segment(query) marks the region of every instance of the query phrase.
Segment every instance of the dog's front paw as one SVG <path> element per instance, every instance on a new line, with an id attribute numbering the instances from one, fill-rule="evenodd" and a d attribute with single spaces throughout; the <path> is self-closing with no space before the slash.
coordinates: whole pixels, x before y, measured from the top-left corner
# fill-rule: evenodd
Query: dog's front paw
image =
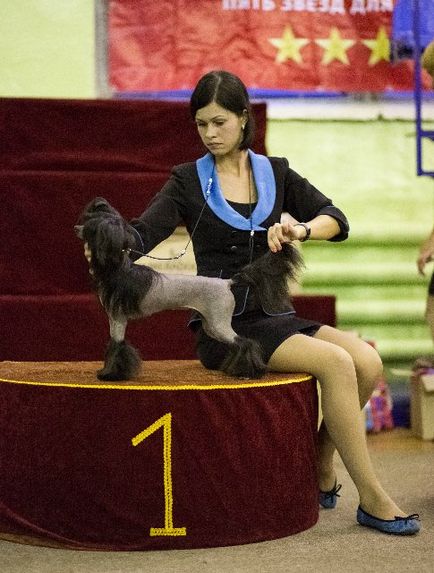
<path id="1" fill-rule="evenodd" d="M 128 379 L 125 375 L 119 372 L 108 370 L 110 369 L 104 368 L 97 371 L 97 377 L 99 380 L 106 381 L 124 381 Z"/>
<path id="2" fill-rule="evenodd" d="M 141 359 L 137 350 L 124 340 L 122 341 L 116 341 L 111 339 L 107 349 L 103 368 L 97 372 L 98 379 L 106 381 L 123 381 L 135 378 L 140 373 Z"/>

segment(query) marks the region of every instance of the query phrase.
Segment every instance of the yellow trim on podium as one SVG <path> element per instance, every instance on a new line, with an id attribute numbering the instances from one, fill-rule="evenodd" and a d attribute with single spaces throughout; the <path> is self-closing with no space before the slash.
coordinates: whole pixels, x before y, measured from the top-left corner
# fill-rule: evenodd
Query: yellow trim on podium
<path id="1" fill-rule="evenodd" d="M 101 389 L 114 390 L 163 391 L 180 391 L 203 390 L 242 389 L 247 388 L 266 387 L 279 386 L 287 384 L 298 383 L 310 380 L 314 377 L 310 375 L 304 374 L 303 375 L 286 378 L 279 380 L 247 381 L 228 384 L 189 384 L 169 385 L 157 384 L 151 385 L 147 384 L 141 385 L 123 385 L 122 383 L 114 384 L 97 384 L 71 383 L 51 381 L 41 382 L 26 380 L 16 380 L 4 378 L 0 378 L 0 382 L 18 384 L 37 386 L 62 387 L 75 388 Z"/>

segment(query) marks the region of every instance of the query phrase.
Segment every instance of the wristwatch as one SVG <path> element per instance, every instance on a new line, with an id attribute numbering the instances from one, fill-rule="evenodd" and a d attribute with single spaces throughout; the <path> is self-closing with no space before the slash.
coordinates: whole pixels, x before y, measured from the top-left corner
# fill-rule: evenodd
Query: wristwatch
<path id="1" fill-rule="evenodd" d="M 293 226 L 301 226 L 305 228 L 306 234 L 304 238 L 300 239 L 299 238 L 300 242 L 304 242 L 308 240 L 310 237 L 311 233 L 311 229 L 306 223 L 300 222 L 301 223 L 297 223 Z"/>

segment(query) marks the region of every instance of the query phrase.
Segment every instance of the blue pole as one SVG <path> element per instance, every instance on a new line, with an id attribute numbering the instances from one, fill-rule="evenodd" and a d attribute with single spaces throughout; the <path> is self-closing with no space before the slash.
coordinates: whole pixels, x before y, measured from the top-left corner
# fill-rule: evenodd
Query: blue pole
<path id="1" fill-rule="evenodd" d="M 420 40 L 420 9 L 419 0 L 413 0 L 413 32 L 415 45 L 414 48 L 414 92 L 416 121 L 416 159 L 417 175 L 423 175 L 422 164 L 422 128 L 421 124 L 422 120 L 422 115 L 421 111 L 422 103 L 421 67 L 420 60 L 421 53 Z"/>
<path id="2" fill-rule="evenodd" d="M 422 49 L 421 42 L 421 15 L 420 0 L 412 0 L 413 20 L 414 50 L 414 94 L 416 122 L 416 158 L 417 176 L 424 175 L 434 177 L 434 171 L 425 171 L 422 166 L 423 152 L 422 146 L 424 137 L 434 141 L 434 131 L 424 130 L 422 124 L 423 87 L 422 83 L 421 56 Z"/>

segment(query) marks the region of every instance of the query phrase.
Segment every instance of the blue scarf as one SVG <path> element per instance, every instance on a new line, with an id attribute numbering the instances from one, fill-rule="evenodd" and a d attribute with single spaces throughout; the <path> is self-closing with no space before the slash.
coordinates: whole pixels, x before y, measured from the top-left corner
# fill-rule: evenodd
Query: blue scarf
<path id="1" fill-rule="evenodd" d="M 262 231 L 266 229 L 260 225 L 271 213 L 275 203 L 276 191 L 276 184 L 271 164 L 268 158 L 248 150 L 249 157 L 258 196 L 257 204 L 252 213 L 251 220 L 245 218 L 232 208 L 223 196 L 218 179 L 213 155 L 209 153 L 196 161 L 196 165 L 204 197 L 212 211 L 221 219 L 233 227 L 240 230 L 248 230 Z"/>

